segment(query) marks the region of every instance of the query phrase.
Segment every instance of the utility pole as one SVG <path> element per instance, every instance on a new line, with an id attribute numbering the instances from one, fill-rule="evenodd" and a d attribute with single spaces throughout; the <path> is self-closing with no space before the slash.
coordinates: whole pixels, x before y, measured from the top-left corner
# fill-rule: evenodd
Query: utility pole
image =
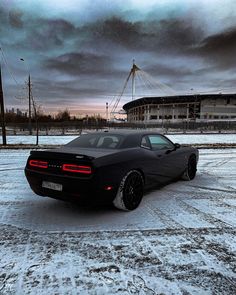
<path id="1" fill-rule="evenodd" d="M 108 102 L 106 102 L 106 120 L 108 124 Z"/>
<path id="2" fill-rule="evenodd" d="M 6 135 L 5 120 L 5 116 L 4 101 L 2 85 L 1 67 L 1 63 L 0 66 L 0 98 L 1 114 L 1 119 L 2 135 L 2 139 L 3 145 L 4 145 L 8 144 L 6 142 Z"/>
<path id="3" fill-rule="evenodd" d="M 25 64 L 26 66 L 29 74 L 28 78 L 28 82 L 27 84 L 28 88 L 28 92 L 29 106 L 29 119 L 28 123 L 29 135 L 32 135 L 32 131 L 31 116 L 31 80 L 29 68 L 26 62 Z M 19 59 L 24 62 L 26 61 L 22 58 Z"/>
<path id="4" fill-rule="evenodd" d="M 29 134 L 32 135 L 32 131 L 31 116 L 31 80 L 30 75 L 29 73 L 28 80 L 28 91 L 29 107 L 29 121 L 28 126 L 29 124 L 28 128 L 29 126 Z"/>

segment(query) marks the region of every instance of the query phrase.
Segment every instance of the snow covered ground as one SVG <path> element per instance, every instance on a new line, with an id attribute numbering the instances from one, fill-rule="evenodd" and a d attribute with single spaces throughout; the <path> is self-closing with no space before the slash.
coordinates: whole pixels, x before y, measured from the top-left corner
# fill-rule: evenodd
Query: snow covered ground
<path id="1" fill-rule="evenodd" d="M 168 139 L 169 137 L 173 142 L 177 142 L 181 144 L 194 144 L 229 143 L 236 143 L 236 134 L 176 134 L 174 135 L 167 135 Z M 65 136 L 56 136 L 50 135 L 52 136 L 39 136 L 39 144 L 46 144 L 55 145 L 66 144 L 78 136 L 67 135 Z M 20 136 L 16 135 L 18 136 L 8 136 L 7 139 L 7 143 L 10 144 L 35 144 L 36 140 L 36 136 Z M 2 139 L 0 139 L 0 144 L 2 143 Z"/>
<path id="2" fill-rule="evenodd" d="M 0 294 L 142 294 L 236 294 L 236 149 L 217 150 L 207 150 L 201 149 L 197 177 L 191 182 L 180 181 L 146 194 L 143 201 L 137 210 L 127 213 L 108 208 L 85 208 L 47 198 L 36 196 L 30 189 L 24 176 L 24 166 L 30 150 L 0 150 Z M 184 135 L 179 135 L 177 142 L 185 141 Z M 226 135 L 218 135 L 223 137 L 226 142 Z"/>

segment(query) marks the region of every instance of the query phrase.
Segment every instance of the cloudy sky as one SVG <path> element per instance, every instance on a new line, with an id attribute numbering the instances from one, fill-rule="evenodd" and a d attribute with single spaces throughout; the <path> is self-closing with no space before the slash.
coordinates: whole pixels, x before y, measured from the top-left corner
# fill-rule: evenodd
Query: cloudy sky
<path id="1" fill-rule="evenodd" d="M 7 107 L 13 106 L 25 109 L 28 101 L 21 99 L 26 97 L 25 81 L 30 71 L 33 85 L 33 94 L 46 113 L 68 108 L 73 113 L 87 114 L 92 113 L 105 113 L 105 102 L 111 103 L 113 98 L 121 92 L 131 67 L 133 58 L 140 68 L 152 76 L 152 83 L 156 85 L 153 81 L 158 81 L 172 88 L 177 93 L 236 92 L 236 0 L 228 0 L 104 0 L 0 0 L 0 45 L 2 49 L 0 54 L 4 87 L 5 103 Z M 145 94 L 150 95 L 148 88 L 150 81 L 144 81 L 148 77 L 141 72 L 136 83 L 136 98 Z M 129 85 L 120 102 L 119 108 L 131 98 Z M 161 90 L 152 86 L 155 95 L 164 95 Z"/>

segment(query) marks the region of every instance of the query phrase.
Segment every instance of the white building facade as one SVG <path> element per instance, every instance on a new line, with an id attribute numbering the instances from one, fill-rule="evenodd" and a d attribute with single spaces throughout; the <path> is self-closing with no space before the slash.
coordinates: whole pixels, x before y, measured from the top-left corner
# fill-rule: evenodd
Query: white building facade
<path id="1" fill-rule="evenodd" d="M 205 94 L 203 95 L 188 95 L 178 96 L 156 97 L 144 97 L 130 102 L 124 105 L 123 108 L 127 114 L 127 121 L 130 123 L 138 123 L 153 124 L 165 121 L 173 122 L 192 121 L 219 121 L 236 120 L 236 94 Z"/>

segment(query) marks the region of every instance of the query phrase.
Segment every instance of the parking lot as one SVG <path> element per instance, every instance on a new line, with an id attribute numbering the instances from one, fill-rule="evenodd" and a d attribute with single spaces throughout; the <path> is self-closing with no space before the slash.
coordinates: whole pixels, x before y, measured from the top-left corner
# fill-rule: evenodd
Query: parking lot
<path id="1" fill-rule="evenodd" d="M 0 216 L 1 222 L 0 259 L 0 294 L 201 294 L 236 294 L 236 149 L 201 149 L 197 177 L 191 182 L 180 181 L 146 194 L 139 208 L 132 212 L 123 212 L 108 208 L 88 208 L 47 198 L 36 196 L 30 189 L 24 176 L 24 166 L 30 150 L 0 150 Z"/>

